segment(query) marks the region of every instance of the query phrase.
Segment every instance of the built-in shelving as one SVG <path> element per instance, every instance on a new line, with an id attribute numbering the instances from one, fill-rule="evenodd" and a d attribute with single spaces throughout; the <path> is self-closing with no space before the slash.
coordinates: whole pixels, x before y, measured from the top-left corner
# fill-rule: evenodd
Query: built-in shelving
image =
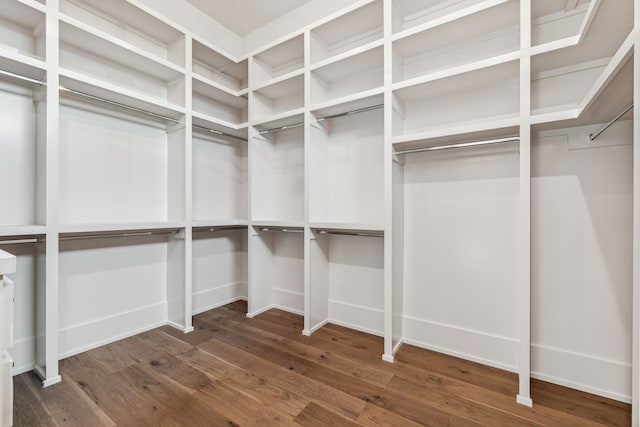
<path id="1" fill-rule="evenodd" d="M 166 61 L 180 68 L 185 69 L 185 35 L 170 25 L 146 13 L 124 0 L 112 0 L 108 2 L 97 0 L 61 0 L 60 5 L 60 11 L 63 15 L 63 20 L 73 22 L 81 22 L 94 30 L 119 41 L 120 44 L 140 54 L 156 58 L 159 62 Z"/>
<path id="2" fill-rule="evenodd" d="M 27 62 L 31 59 L 36 59 L 42 61 L 46 59 L 45 46 L 46 22 L 44 8 L 37 3 L 14 0 L 7 0 L 3 2 L 0 12 L 0 57 L 5 58 L 5 57 L 21 59 Z"/>
<path id="3" fill-rule="evenodd" d="M 255 122 L 260 122 L 268 120 L 272 120 L 278 116 L 294 114 L 304 107 L 304 76 L 301 75 L 264 87 L 254 91 L 253 117 Z"/>
<path id="4" fill-rule="evenodd" d="M 380 46 L 336 62 L 318 67 L 313 67 L 311 73 L 311 103 L 315 104 L 353 95 L 369 90 L 382 89 L 384 83 L 383 66 L 383 48 Z"/>
<path id="5" fill-rule="evenodd" d="M 232 95 L 225 91 L 194 78 L 193 81 L 193 88 L 192 109 L 194 113 L 201 114 L 201 117 L 210 117 L 210 121 L 219 121 L 231 127 L 246 126 L 248 119 L 248 101 L 246 97 Z"/>
<path id="6" fill-rule="evenodd" d="M 216 51 L 213 47 L 198 40 L 194 39 L 192 44 L 193 64 L 193 74 L 211 80 L 224 86 L 233 91 L 242 92 L 248 88 L 248 60 L 237 62 Z"/>
<path id="7" fill-rule="evenodd" d="M 312 65 L 344 53 L 355 51 L 370 43 L 375 42 L 383 38 L 383 0 L 375 0 L 366 5 L 352 11 L 317 27 L 311 30 L 311 61 Z"/>
<path id="8" fill-rule="evenodd" d="M 426 30 L 403 37 L 396 37 L 393 44 L 394 54 L 394 63 L 393 82 L 399 82 L 427 75 L 509 54 L 515 54 L 516 60 L 520 46 L 519 17 L 519 2 L 514 0 L 499 2 L 494 6 Z"/>
<path id="9" fill-rule="evenodd" d="M 393 91 L 394 101 L 394 142 L 409 138 L 421 139 L 476 130 L 488 129 L 515 125 L 519 117 L 519 61 L 513 61 L 438 80 L 400 89 Z"/>
<path id="10" fill-rule="evenodd" d="M 257 54 L 253 58 L 253 81 L 255 86 L 260 86 L 270 81 L 289 74 L 303 70 L 304 66 L 304 37 L 302 34 L 274 46 Z"/>

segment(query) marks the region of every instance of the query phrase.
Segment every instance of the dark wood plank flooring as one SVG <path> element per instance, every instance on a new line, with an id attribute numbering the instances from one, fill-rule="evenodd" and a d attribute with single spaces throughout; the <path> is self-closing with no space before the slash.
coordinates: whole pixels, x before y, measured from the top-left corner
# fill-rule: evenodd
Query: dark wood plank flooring
<path id="1" fill-rule="evenodd" d="M 514 374 L 406 345 L 401 348 L 393 365 L 380 360 L 384 345 L 381 338 L 332 325 L 325 326 L 311 337 L 302 336 L 303 321 L 301 317 L 274 309 L 253 319 L 245 318 L 246 303 L 238 302 L 194 317 L 194 333 L 184 334 L 169 327 L 159 328 L 61 361 L 62 383 L 43 390 L 32 372 L 15 377 L 15 426 L 252 426 L 354 426 L 361 425 L 384 426 L 597 426 L 630 426 L 631 412 L 629 405 L 539 381 L 532 382 L 533 410 L 516 404 L 517 378 Z"/>

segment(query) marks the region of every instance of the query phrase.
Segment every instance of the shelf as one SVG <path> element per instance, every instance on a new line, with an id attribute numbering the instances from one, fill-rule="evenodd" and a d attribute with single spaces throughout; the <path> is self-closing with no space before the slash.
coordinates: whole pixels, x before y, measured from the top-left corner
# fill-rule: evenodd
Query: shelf
<path id="1" fill-rule="evenodd" d="M 305 156 L 304 141 L 304 127 L 298 127 L 291 129 L 255 136 L 251 142 L 251 217 L 266 220 L 304 221 L 304 160 Z"/>
<path id="2" fill-rule="evenodd" d="M 383 180 L 384 150 L 384 113 L 382 108 L 369 111 L 310 123 L 310 132 L 308 176 L 309 218 L 314 223 L 373 224 L 384 224 L 384 184 Z"/>
<path id="3" fill-rule="evenodd" d="M 218 52 L 212 47 L 199 41 L 194 39 L 192 47 L 193 63 L 193 73 L 220 84 L 236 92 L 244 90 L 248 88 L 248 60 L 236 62 Z"/>
<path id="4" fill-rule="evenodd" d="M 142 232 L 156 230 L 167 230 L 180 229 L 185 227 L 184 222 L 141 222 L 139 223 L 92 223 L 60 224 L 58 228 L 59 232 L 67 235 L 83 233 L 84 234 L 95 234 L 116 232 L 129 233 Z"/>
<path id="5" fill-rule="evenodd" d="M 92 28 L 117 40 L 124 46 L 128 46 L 139 53 L 145 52 L 149 57 L 155 57 L 158 62 L 167 61 L 183 69 L 186 67 L 185 60 L 186 56 L 185 35 L 168 24 L 148 14 L 124 0 L 111 0 L 107 2 L 100 0 L 61 0 L 60 5 L 60 12 L 64 15 L 86 24 L 87 28 Z"/>
<path id="6" fill-rule="evenodd" d="M 312 230 L 321 230 L 345 232 L 358 233 L 366 233 L 377 234 L 384 233 L 384 225 L 380 224 L 357 224 L 353 223 L 313 222 L 309 224 L 309 225 Z"/>
<path id="7" fill-rule="evenodd" d="M 15 0 L 4 0 L 0 12 L 0 52 L 13 52 L 13 56 L 18 57 L 26 57 L 45 61 L 46 20 L 44 11 L 30 7 L 19 1 Z"/>
<path id="8" fill-rule="evenodd" d="M 202 114 L 201 114 L 192 111 L 193 133 L 199 137 L 213 139 L 217 141 L 221 139 L 226 140 L 234 141 L 238 143 L 242 141 L 240 139 L 247 141 L 248 137 L 248 127 L 247 123 L 236 125 Z M 221 131 L 224 135 L 217 133 Z M 230 135 L 236 138 L 230 138 L 229 135 Z"/>
<path id="9" fill-rule="evenodd" d="M 253 86 L 258 87 L 266 82 L 302 69 L 304 68 L 304 37 L 302 34 L 298 36 L 276 45 L 259 53 L 254 56 Z"/>
<path id="10" fill-rule="evenodd" d="M 241 220 L 246 226 L 248 215 L 248 153 L 247 142 L 218 136 L 204 136 L 194 131 L 192 139 L 192 215 L 196 222 L 205 221 L 205 225 L 216 225 L 228 223 L 235 224 Z M 246 128 L 243 135 L 246 139 Z"/>
<path id="11" fill-rule="evenodd" d="M 383 47 L 380 46 L 340 61 L 315 69 L 311 73 L 311 103 L 317 103 L 324 102 L 370 90 L 384 87 L 384 68 Z"/>
<path id="12" fill-rule="evenodd" d="M 211 219 L 209 220 L 193 220 L 192 225 L 193 229 L 203 230 L 213 228 L 219 228 L 221 231 L 227 228 L 232 229 L 236 227 L 246 227 L 250 224 L 248 220 L 240 219 Z"/>
<path id="13" fill-rule="evenodd" d="M 581 0 L 573 4 L 573 8 L 554 0 L 532 1 L 532 47 L 536 48 L 545 49 L 544 44 L 553 49 L 553 44 L 565 40 L 570 42 L 577 43 L 584 35 L 599 6 L 600 0 Z"/>
<path id="14" fill-rule="evenodd" d="M 195 78 L 193 80 L 193 111 L 199 113 L 216 118 L 236 126 L 247 123 L 248 117 L 248 102 L 247 98 L 234 96 L 226 92 L 199 80 Z"/>
<path id="15" fill-rule="evenodd" d="M 115 103 L 150 112 L 157 115 L 171 118 L 174 120 L 180 120 L 185 113 L 185 109 L 181 106 L 175 105 L 153 97 L 149 96 L 112 84 L 106 83 L 98 79 L 92 78 L 76 72 L 64 69 L 60 69 L 60 87 L 73 90 Z M 87 102 L 84 97 L 77 98 Z M 61 95 L 67 95 L 63 90 Z M 70 97 L 76 97 L 71 92 Z M 66 101 L 61 96 L 62 102 Z M 100 105 L 108 105 L 101 102 Z"/>
<path id="16" fill-rule="evenodd" d="M 519 1 L 513 0 L 501 2 L 495 6 L 467 16 L 403 38 L 397 38 L 393 44 L 394 56 L 393 79 L 394 83 L 434 73 L 514 52 L 517 60 L 519 54 L 520 42 L 519 19 Z"/>
<path id="17" fill-rule="evenodd" d="M 312 65 L 378 40 L 383 39 L 383 4 L 382 0 L 376 0 L 317 27 L 311 30 L 311 61 Z"/>
<path id="18" fill-rule="evenodd" d="M 488 122 L 461 124 L 453 128 L 432 131 L 414 135 L 410 138 L 406 137 L 397 137 L 392 139 L 394 151 L 411 150 L 436 146 L 508 138 L 519 135 L 519 118 L 515 117 L 510 119 Z"/>
<path id="19" fill-rule="evenodd" d="M 0 226 L 0 237 L 9 237 L 18 236 L 23 237 L 38 236 L 46 234 L 47 227 L 43 225 L 16 225 L 8 226 L 2 225 L 4 226 Z"/>
<path id="20" fill-rule="evenodd" d="M 184 72 L 169 63 L 160 63 L 146 56 L 142 56 L 133 51 L 90 32 L 78 26 L 83 24 L 65 22 L 70 20 L 66 18 L 60 24 L 60 68 L 73 71 L 99 80 L 105 83 L 125 88 L 140 95 L 154 98 L 165 102 L 184 106 L 185 100 L 185 81 Z"/>
<path id="21" fill-rule="evenodd" d="M 46 82 L 46 63 L 39 59 L 27 56 L 15 51 L 6 49 L 4 46 L 0 45 L 0 71 L 12 73 L 39 81 Z M 5 76 L 0 73 L 0 79 L 9 79 L 12 81 L 19 81 L 14 78 Z"/>
<path id="22" fill-rule="evenodd" d="M 451 0 L 447 1 L 429 0 L 393 0 L 393 10 L 392 25 L 394 34 L 402 32 L 409 33 L 435 27 L 468 15 L 505 2 L 510 0 Z"/>
<path id="23" fill-rule="evenodd" d="M 304 76 L 301 75 L 260 89 L 254 92 L 254 107 L 253 116 L 255 122 L 260 122 L 270 118 L 285 114 L 290 114 L 291 111 L 295 111 L 304 107 Z"/>
<path id="24" fill-rule="evenodd" d="M 394 91 L 394 124 L 393 137 L 424 138 L 431 133 L 435 136 L 445 136 L 448 131 L 458 133 L 457 128 L 480 126 L 493 122 L 505 124 L 497 127 L 509 126 L 510 121 L 519 119 L 519 61 L 512 61 L 439 80 L 405 88 Z"/>
<path id="25" fill-rule="evenodd" d="M 377 88 L 354 95 L 340 98 L 330 101 L 314 105 L 309 109 L 316 118 L 324 118 L 337 115 L 347 114 L 380 106 L 382 106 L 384 102 L 383 88 Z"/>
<path id="26" fill-rule="evenodd" d="M 250 224 L 254 227 L 266 227 L 281 228 L 285 228 L 302 229 L 305 225 L 303 221 L 287 221 L 265 220 L 252 220 Z"/>
<path id="27" fill-rule="evenodd" d="M 289 111 L 253 122 L 253 125 L 260 131 L 275 129 L 279 129 L 283 127 L 294 126 L 292 127 L 302 126 L 304 119 L 304 108 L 300 108 Z"/>

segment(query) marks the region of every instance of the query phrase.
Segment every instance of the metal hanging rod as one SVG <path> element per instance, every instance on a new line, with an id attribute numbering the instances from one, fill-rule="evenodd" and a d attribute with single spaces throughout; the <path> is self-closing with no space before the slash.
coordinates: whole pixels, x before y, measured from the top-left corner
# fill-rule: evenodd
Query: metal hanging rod
<path id="1" fill-rule="evenodd" d="M 60 86 L 59 89 L 61 92 L 65 92 L 110 105 L 123 109 L 147 115 L 152 117 L 157 118 L 177 124 L 181 124 L 181 121 L 177 119 L 159 114 L 146 110 L 135 107 L 130 106 L 125 104 L 89 94 L 84 92 L 75 90 Z"/>
<path id="2" fill-rule="evenodd" d="M 3 70 L 0 70 L 0 75 L 2 75 L 32 83 L 40 85 L 47 85 L 44 81 L 25 76 L 15 73 Z"/>
<path id="3" fill-rule="evenodd" d="M 139 237 L 150 236 L 154 235 L 177 234 L 180 232 L 177 230 L 164 230 L 162 231 L 134 232 L 128 233 L 121 233 L 99 234 L 92 235 L 70 236 L 60 237 L 58 241 L 88 240 L 98 239 L 105 238 L 116 238 Z"/>
<path id="4" fill-rule="evenodd" d="M 264 227 L 260 227 L 259 230 L 263 232 L 275 232 L 296 233 L 304 233 L 304 229 L 290 228 L 276 228 Z"/>
<path id="5" fill-rule="evenodd" d="M 348 116 L 371 111 L 379 109 L 384 107 L 384 104 L 377 104 L 377 105 L 355 109 L 347 112 L 316 118 L 316 122 L 320 122 L 331 119 Z M 276 128 L 268 129 L 260 131 L 258 135 L 262 135 L 282 131 L 303 126 L 304 125 L 304 121 L 283 126 Z"/>
<path id="6" fill-rule="evenodd" d="M 366 237 L 384 237 L 384 233 L 382 232 L 349 231 L 335 230 L 318 230 L 318 234 L 326 235 L 330 234 L 339 235 L 357 236 Z"/>
<path id="7" fill-rule="evenodd" d="M 4 240 L 0 240 L 0 245 L 9 245 L 18 244 L 37 243 L 41 241 L 41 240 L 37 238 L 27 238 L 29 239 L 24 239 Z"/>
<path id="8" fill-rule="evenodd" d="M 203 232 L 209 232 L 224 231 L 228 230 L 245 229 L 248 227 L 246 226 L 238 225 L 236 226 L 224 226 L 205 228 L 194 229 L 193 231 L 194 233 Z"/>
<path id="9" fill-rule="evenodd" d="M 486 145 L 490 145 L 495 144 L 511 142 L 519 142 L 520 138 L 515 136 L 510 137 L 500 138 L 495 139 L 483 140 L 451 144 L 426 147 L 396 151 L 395 154 L 400 155 L 422 152 L 437 151 L 441 150 L 462 148 Z"/>
<path id="10" fill-rule="evenodd" d="M 247 140 L 248 139 L 244 138 L 217 130 L 194 124 L 192 127 L 199 130 L 217 135 L 235 139 L 240 140 L 246 142 Z"/>
<path id="11" fill-rule="evenodd" d="M 635 106 L 632 104 L 627 107 L 619 114 L 612 120 L 604 125 L 597 131 L 594 133 L 589 135 L 590 140 L 593 141 L 604 132 L 611 126 L 621 118 L 629 111 Z"/>

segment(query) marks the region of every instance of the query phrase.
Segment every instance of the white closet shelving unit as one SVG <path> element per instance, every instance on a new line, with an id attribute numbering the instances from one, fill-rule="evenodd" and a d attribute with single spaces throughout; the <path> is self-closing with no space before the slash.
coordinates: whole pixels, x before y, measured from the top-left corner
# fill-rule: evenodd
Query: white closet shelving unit
<path id="1" fill-rule="evenodd" d="M 6 0 L 0 13 L 0 105 L 11 126 L 0 132 L 1 181 L 0 198 L 13 207 L 0 211 L 0 238 L 18 255 L 20 288 L 18 306 L 36 313 L 17 322 L 15 357 L 22 371 L 35 366 L 47 386 L 60 381 L 57 359 L 165 323 L 190 332 L 192 315 L 238 299 L 248 299 L 250 317 L 275 307 L 304 315 L 306 336 L 329 322 L 384 336 L 383 358 L 390 362 L 404 340 L 519 371 L 518 402 L 530 405 L 531 337 L 539 337 L 538 318 L 531 301 L 532 148 L 543 134 L 572 127 L 592 128 L 609 120 L 633 102 L 639 91 L 631 59 L 639 38 L 631 19 L 632 1 L 478 0 L 364 0 L 238 58 L 164 17 L 127 0 Z M 429 171 L 448 173 L 455 183 L 458 159 L 474 158 L 476 149 L 482 154 L 466 174 L 484 172 L 482 161 L 493 161 L 510 179 L 489 204 L 478 207 L 457 200 L 461 224 L 470 211 L 506 207 L 503 217 L 487 217 L 505 239 L 499 243 L 513 259 L 500 277 L 479 274 L 479 289 L 510 296 L 495 302 L 492 313 L 511 327 L 494 334 L 500 351 L 467 355 L 462 347 L 437 341 L 437 329 L 411 311 L 425 295 L 415 280 L 422 268 L 417 216 L 433 199 L 418 200 L 421 193 L 431 195 Z M 424 154 L 453 144 L 487 140 L 518 141 L 518 148 L 468 148 L 451 157 Z M 634 419 L 637 424 L 638 330 L 633 327 Z M 640 275 L 634 259 L 634 326 L 637 322 Z M 458 330 L 483 329 L 470 311 Z M 640 236 L 636 230 L 633 243 L 637 255 Z M 637 183 L 639 162 L 637 155 L 633 172 Z M 490 339 L 479 347 L 496 348 Z M 454 317 L 463 306 L 448 309 Z"/>

